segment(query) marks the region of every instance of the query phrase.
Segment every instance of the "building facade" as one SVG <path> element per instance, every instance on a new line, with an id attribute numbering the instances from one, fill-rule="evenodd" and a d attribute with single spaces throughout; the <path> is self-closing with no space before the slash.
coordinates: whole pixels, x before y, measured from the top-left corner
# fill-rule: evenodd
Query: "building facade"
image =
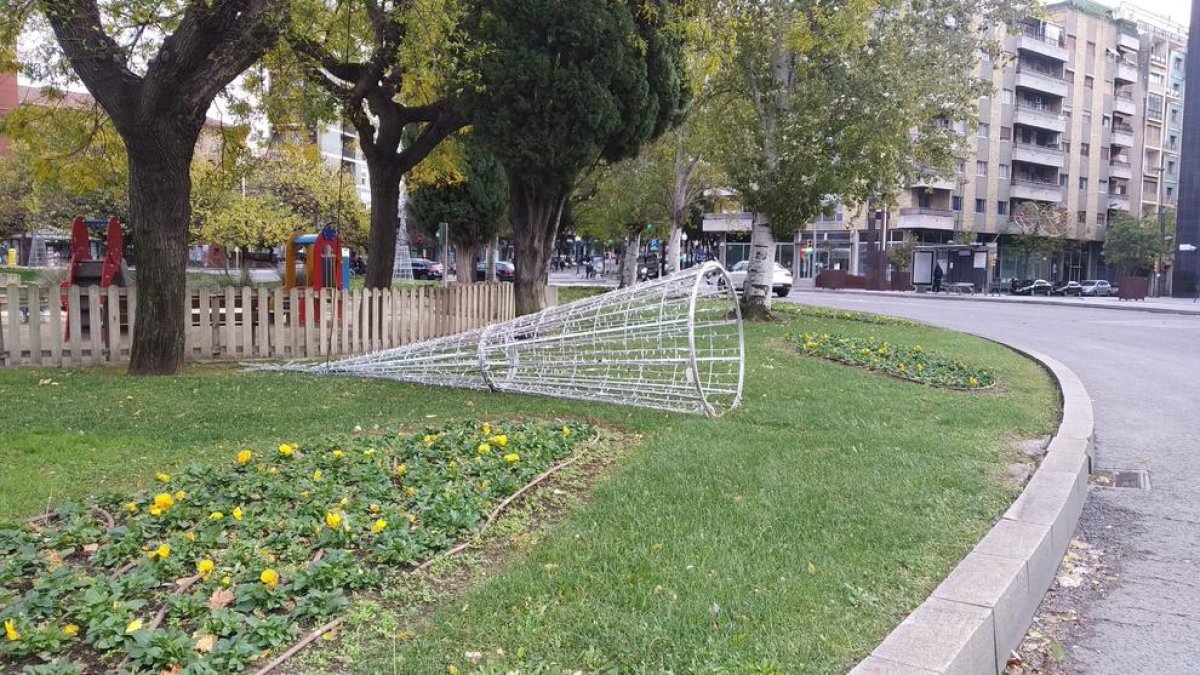
<path id="1" fill-rule="evenodd" d="M 1175 206 L 1178 200 L 1187 32 L 1184 27 L 1128 4 L 1111 7 L 1087 0 L 1068 0 L 1047 5 L 1045 20 L 1029 20 L 1002 40 L 1004 55 L 995 61 L 981 56 L 979 75 L 993 83 L 993 94 L 980 99 L 980 124 L 975 132 L 958 122 L 959 133 L 970 134 L 969 153 L 958 162 L 954 176 L 910 186 L 902 194 L 899 206 L 877 220 L 882 239 L 892 246 L 911 236 L 924 243 L 945 243 L 957 240 L 995 244 L 997 251 L 993 279 L 1038 278 L 1059 281 L 1112 276 L 1101 255 L 1107 224 L 1115 211 L 1150 217 Z M 802 237 L 811 273 L 834 267 L 861 274 L 866 270 L 867 212 L 839 213 L 815 223 Z M 1057 210 L 1056 230 L 1064 240 L 1061 252 L 1051 255 L 1027 252 L 1018 246 L 1018 235 L 1030 229 L 1030 223 L 1011 217 L 1027 201 Z"/>

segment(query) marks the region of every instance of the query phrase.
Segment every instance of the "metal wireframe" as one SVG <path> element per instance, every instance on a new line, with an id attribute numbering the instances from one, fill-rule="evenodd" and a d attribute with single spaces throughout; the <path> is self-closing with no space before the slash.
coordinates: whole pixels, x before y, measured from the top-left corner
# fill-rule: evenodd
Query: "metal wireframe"
<path id="1" fill-rule="evenodd" d="M 324 364 L 309 366 L 283 366 L 289 370 L 390 379 L 427 384 L 605 402 L 718 417 L 740 405 L 744 376 L 744 341 L 739 304 L 728 274 L 720 264 L 711 262 L 659 279 L 577 301 L 468 332 Z"/>

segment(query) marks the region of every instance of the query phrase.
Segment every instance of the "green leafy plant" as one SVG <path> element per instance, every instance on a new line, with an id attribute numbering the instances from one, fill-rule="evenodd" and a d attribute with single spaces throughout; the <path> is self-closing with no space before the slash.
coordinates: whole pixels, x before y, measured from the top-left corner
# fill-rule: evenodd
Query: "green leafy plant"
<path id="1" fill-rule="evenodd" d="M 990 371 L 970 366 L 960 361 L 929 354 L 921 345 L 906 346 L 896 345 L 872 337 L 865 338 L 834 336 L 827 334 L 804 333 L 789 338 L 805 355 L 814 356 L 920 383 L 940 387 L 962 389 L 983 389 L 995 384 L 995 377 Z"/>
<path id="2" fill-rule="evenodd" d="M 333 437 L 307 444 L 241 450 L 225 467 L 193 466 L 176 475 L 156 474 L 159 489 L 128 496 L 113 493 L 66 505 L 19 528 L 0 528 L 0 663 L 7 672 L 29 665 L 37 672 L 75 672 L 72 662 L 54 660 L 69 653 L 111 668 L 121 664 L 136 672 L 189 668 L 198 672 L 242 670 L 262 654 L 293 642 L 304 625 L 323 621 L 348 607 L 346 593 L 380 586 L 387 566 L 411 567 L 442 552 L 480 529 L 496 505 L 573 451 L 590 430 L 582 425 L 497 424 L 466 421 L 407 435 Z"/>

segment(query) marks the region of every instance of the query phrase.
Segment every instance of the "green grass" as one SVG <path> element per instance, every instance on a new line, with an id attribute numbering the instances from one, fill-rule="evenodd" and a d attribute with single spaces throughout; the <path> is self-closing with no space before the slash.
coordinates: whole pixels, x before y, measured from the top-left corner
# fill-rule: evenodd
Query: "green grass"
<path id="1" fill-rule="evenodd" d="M 491 672 L 571 669 L 649 672 L 844 672 L 921 601 L 990 526 L 1015 494 L 1001 479 L 1007 440 L 1049 434 L 1057 417 L 1055 391 L 1039 367 L 987 341 L 917 326 L 877 326 L 835 319 L 796 317 L 782 323 L 747 326 L 748 367 L 745 406 L 717 421 L 614 406 L 420 387 L 388 382 L 233 372 L 227 368 L 197 367 L 177 378 L 127 378 L 114 371 L 0 370 L 0 410 L 4 410 L 4 442 L 0 447 L 0 519 L 30 516 L 56 500 L 109 488 L 145 486 L 157 470 L 170 470 L 190 461 L 225 461 L 231 450 L 370 426 L 416 425 L 446 417 L 553 417 L 588 420 L 643 435 L 643 441 L 585 505 L 573 511 L 532 551 L 440 611 L 410 641 L 378 640 L 351 666 L 363 671 L 444 672 L 449 664 L 469 671 L 464 653 L 479 650 Z M 916 343 L 997 373 L 997 388 L 973 393 L 938 390 L 800 356 L 782 337 L 795 331 L 822 331 Z"/>
<path id="2" fill-rule="evenodd" d="M 558 289 L 558 300 L 559 304 L 564 304 L 588 297 L 593 297 L 607 292 L 613 289 L 608 287 L 594 286 L 560 286 Z"/>
<path id="3" fill-rule="evenodd" d="M 6 275 L 19 277 L 20 283 L 25 284 L 33 283 L 42 285 L 43 278 L 45 270 L 41 268 L 15 267 L 0 266 L 0 279 Z"/>

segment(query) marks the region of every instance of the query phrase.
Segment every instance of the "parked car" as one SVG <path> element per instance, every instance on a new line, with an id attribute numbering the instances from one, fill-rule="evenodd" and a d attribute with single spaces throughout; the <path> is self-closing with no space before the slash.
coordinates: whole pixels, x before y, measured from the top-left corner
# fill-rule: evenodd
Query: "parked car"
<path id="1" fill-rule="evenodd" d="M 1080 295 L 1090 297 L 1106 297 L 1116 293 L 1116 289 L 1106 280 L 1085 280 L 1081 282 Z"/>
<path id="2" fill-rule="evenodd" d="M 515 267 L 512 262 L 498 261 L 495 264 L 496 275 L 497 281 L 510 282 L 514 281 L 515 275 Z M 476 271 L 475 275 L 476 281 L 484 281 L 486 278 L 486 262 L 481 262 L 476 265 Z"/>
<path id="3" fill-rule="evenodd" d="M 1039 279 L 1020 287 L 1012 292 L 1016 295 L 1040 295 L 1049 296 L 1053 289 L 1053 285 L 1045 280 Z"/>
<path id="4" fill-rule="evenodd" d="M 786 297 L 791 291 L 793 284 L 793 277 L 791 272 L 775 262 L 772 281 L 772 291 L 779 297 Z M 744 287 L 749 268 L 749 261 L 743 260 L 734 265 L 729 271 L 730 276 L 736 293 L 741 293 Z"/>
<path id="5" fill-rule="evenodd" d="M 1080 296 L 1082 287 L 1079 282 L 1071 281 L 1060 284 L 1051 291 L 1051 295 L 1070 296 Z"/>
<path id="6" fill-rule="evenodd" d="M 422 258 L 412 258 L 411 262 L 414 280 L 441 280 L 444 275 L 443 267 L 440 263 Z"/>
<path id="7" fill-rule="evenodd" d="M 660 277 L 660 261 L 658 255 L 640 255 L 638 259 L 638 268 L 637 273 L 639 277 L 645 277 L 646 280 Z"/>

